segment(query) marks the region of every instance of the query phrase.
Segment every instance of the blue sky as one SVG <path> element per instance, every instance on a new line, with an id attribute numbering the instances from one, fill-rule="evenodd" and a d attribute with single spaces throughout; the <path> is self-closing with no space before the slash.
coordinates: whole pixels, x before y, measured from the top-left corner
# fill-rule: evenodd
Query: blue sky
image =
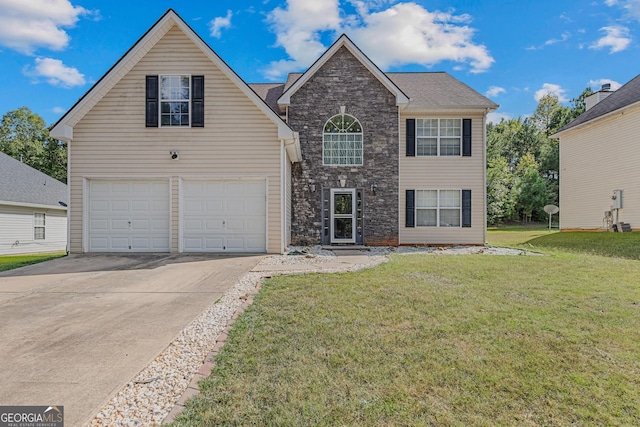
<path id="1" fill-rule="evenodd" d="M 491 118 L 524 116 L 533 113 L 540 97 L 547 92 L 555 93 L 566 104 L 587 86 L 598 89 L 603 82 L 611 82 L 614 89 L 640 73 L 640 0 L 574 0 L 454 1 L 350 0 L 175 1 L 101 0 L 0 0 L 0 114 L 26 106 L 52 124 L 86 92 L 144 33 L 169 8 L 173 8 L 246 82 L 284 81 L 288 72 L 304 70 L 341 34 L 346 33 L 383 71 L 446 71 L 502 106 Z"/>

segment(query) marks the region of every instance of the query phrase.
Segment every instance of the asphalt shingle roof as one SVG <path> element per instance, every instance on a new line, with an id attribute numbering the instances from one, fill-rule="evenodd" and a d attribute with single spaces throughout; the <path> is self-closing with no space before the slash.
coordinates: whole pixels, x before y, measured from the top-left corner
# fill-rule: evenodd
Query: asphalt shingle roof
<path id="1" fill-rule="evenodd" d="M 58 202 L 68 203 L 68 198 L 67 185 L 19 161 L 4 153 L 0 153 L 0 203 L 7 202 L 46 205 L 60 209 L 63 208 Z"/>
<path id="2" fill-rule="evenodd" d="M 385 74 L 410 98 L 409 107 L 441 108 L 474 107 L 497 109 L 498 105 L 473 89 L 445 72 L 390 72 Z"/>
<path id="3" fill-rule="evenodd" d="M 628 106 L 635 103 L 640 102 L 640 74 L 631 80 L 607 97 L 566 125 L 555 133 L 559 133 L 567 130 L 605 115 Z"/>
<path id="4" fill-rule="evenodd" d="M 473 89 L 445 72 L 391 72 L 385 73 L 392 82 L 410 98 L 410 108 L 467 108 L 472 107 L 497 109 L 498 105 Z M 279 96 L 274 98 L 276 93 L 282 94 L 301 77 L 304 73 L 289 73 L 286 83 L 268 84 L 251 84 L 252 89 L 267 102 L 274 111 L 279 112 L 277 105 L 277 100 Z"/>

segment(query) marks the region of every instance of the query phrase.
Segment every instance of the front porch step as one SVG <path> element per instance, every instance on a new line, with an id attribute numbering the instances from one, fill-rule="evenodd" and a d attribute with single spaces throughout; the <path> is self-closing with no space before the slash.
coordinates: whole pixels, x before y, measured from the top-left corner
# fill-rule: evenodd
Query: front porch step
<path id="1" fill-rule="evenodd" d="M 335 252 L 342 251 L 370 251 L 370 248 L 368 246 L 360 245 L 323 245 L 322 249 L 331 251 Z"/>

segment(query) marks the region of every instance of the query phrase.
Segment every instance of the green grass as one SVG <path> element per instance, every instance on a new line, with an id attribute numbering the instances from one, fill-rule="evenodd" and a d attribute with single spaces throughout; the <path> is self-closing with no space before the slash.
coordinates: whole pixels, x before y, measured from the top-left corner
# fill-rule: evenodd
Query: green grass
<path id="1" fill-rule="evenodd" d="M 17 255 L 8 255 L 0 256 L 0 271 L 5 271 L 54 259 L 66 256 L 66 252 L 54 252 L 50 253 L 29 254 Z"/>
<path id="2" fill-rule="evenodd" d="M 252 306 L 237 320 L 210 376 L 201 382 L 202 394 L 191 400 L 174 425 L 183 426 L 253 425 L 260 426 L 347 426 L 640 425 L 640 263 L 627 259 L 557 252 L 552 256 L 469 256 L 395 255 L 392 261 L 375 268 L 354 273 L 276 277 L 266 281 Z"/>
<path id="3" fill-rule="evenodd" d="M 512 247 L 555 252 L 567 252 L 600 255 L 610 257 L 617 257 L 640 260 L 640 232 L 624 233 L 600 232 L 567 232 L 549 231 L 539 226 L 535 227 L 509 227 L 488 230 L 488 243 L 494 246 Z"/>

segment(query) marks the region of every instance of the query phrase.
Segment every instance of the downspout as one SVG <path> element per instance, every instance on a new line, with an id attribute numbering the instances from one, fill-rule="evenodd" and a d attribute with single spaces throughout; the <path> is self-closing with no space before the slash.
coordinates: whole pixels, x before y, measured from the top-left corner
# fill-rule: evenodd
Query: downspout
<path id="1" fill-rule="evenodd" d="M 483 236 L 484 244 L 488 246 L 487 233 L 487 195 L 488 191 L 487 186 L 487 146 L 486 125 L 486 121 L 487 115 L 490 111 L 490 108 L 487 108 L 483 117 L 483 182 L 484 204 L 483 223 Z"/>
<path id="2" fill-rule="evenodd" d="M 67 143 L 67 215 L 66 219 L 67 223 L 67 255 L 71 254 L 70 253 L 70 225 L 71 209 L 72 205 L 71 200 L 71 181 L 70 179 L 71 175 L 71 171 L 70 167 L 71 163 L 71 140 L 68 140 Z"/>
<path id="3" fill-rule="evenodd" d="M 280 201 L 281 205 L 280 214 L 281 223 L 280 238 L 280 253 L 284 254 L 286 242 L 285 243 L 286 225 L 286 197 L 285 193 L 286 189 L 286 179 L 285 175 L 286 171 L 286 152 L 285 143 L 283 139 L 281 139 L 281 151 L 280 155 L 281 159 L 280 166 Z"/>

